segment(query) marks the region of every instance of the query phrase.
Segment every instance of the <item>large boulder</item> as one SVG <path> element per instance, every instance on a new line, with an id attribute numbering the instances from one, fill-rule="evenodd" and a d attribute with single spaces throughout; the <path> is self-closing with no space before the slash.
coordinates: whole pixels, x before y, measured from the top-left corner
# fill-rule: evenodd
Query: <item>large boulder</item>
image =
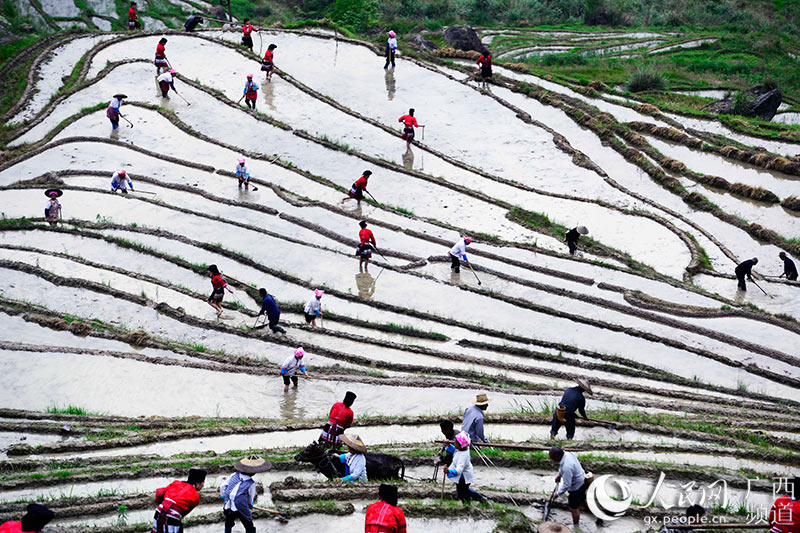
<path id="1" fill-rule="evenodd" d="M 455 49 L 465 51 L 475 51 L 486 55 L 489 51 L 483 44 L 473 28 L 466 26 L 451 26 L 444 29 L 443 34 L 444 39 L 449 45 Z"/>
<path id="2" fill-rule="evenodd" d="M 404 41 L 409 45 L 422 51 L 432 51 L 440 48 L 433 42 L 425 39 L 419 34 L 413 34 Z"/>
<path id="3" fill-rule="evenodd" d="M 745 93 L 749 101 L 745 109 L 735 113 L 735 96 L 731 96 L 727 98 L 714 102 L 704 107 L 703 110 L 717 114 L 738 114 L 748 117 L 756 117 L 762 120 L 771 121 L 782 101 L 782 95 L 781 90 L 772 86 L 759 85 L 749 88 Z"/>

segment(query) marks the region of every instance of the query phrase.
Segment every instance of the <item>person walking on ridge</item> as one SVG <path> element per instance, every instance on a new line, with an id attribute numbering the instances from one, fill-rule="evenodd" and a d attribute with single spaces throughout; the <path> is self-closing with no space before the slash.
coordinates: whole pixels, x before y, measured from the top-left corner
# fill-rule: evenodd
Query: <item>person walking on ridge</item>
<path id="1" fill-rule="evenodd" d="M 246 82 L 243 91 L 245 102 L 248 108 L 255 110 L 257 98 L 259 87 L 253 80 L 253 74 L 248 74 Z"/>
<path id="2" fill-rule="evenodd" d="M 798 279 L 798 272 L 796 267 L 793 261 L 785 252 L 781 251 L 779 254 L 779 258 L 783 261 L 784 272 L 778 277 L 786 277 L 787 280 L 794 281 Z"/>
<path id="3" fill-rule="evenodd" d="M 168 41 L 164 36 L 159 41 L 156 48 L 155 57 L 154 63 L 157 69 L 156 76 L 160 75 L 162 72 L 162 69 L 165 73 L 168 69 L 168 62 L 165 49 L 165 46 Z"/>
<path id="4" fill-rule="evenodd" d="M 397 46 L 396 33 L 393 31 L 388 31 L 388 38 L 385 47 L 385 52 L 386 62 L 383 68 L 387 69 L 390 63 L 393 69 L 395 68 L 395 60 L 397 52 L 398 44 Z"/>
<path id="5" fill-rule="evenodd" d="M 221 304 L 224 297 L 224 291 L 226 290 L 231 293 L 233 292 L 226 283 L 216 265 L 214 264 L 208 266 L 208 270 L 211 276 L 212 292 L 208 299 L 209 304 L 217 313 L 217 318 L 219 319 L 223 312 Z"/>
<path id="6" fill-rule="evenodd" d="M 241 44 L 246 47 L 252 51 L 253 49 L 253 40 L 251 34 L 254 31 L 259 31 L 258 29 L 249 23 L 250 18 L 245 18 L 243 23 L 242 30 L 243 36 L 242 34 Z"/>
<path id="7" fill-rule="evenodd" d="M 273 73 L 275 69 L 274 60 L 274 51 L 278 46 L 274 44 L 270 44 L 266 52 L 265 52 L 261 67 L 261 71 L 266 72 L 266 78 L 267 82 L 271 82 L 271 78 Z"/>
<path id="8" fill-rule="evenodd" d="M 137 6 L 137 2 L 131 2 L 130 7 L 128 11 L 128 30 L 135 30 L 141 27 L 141 25 L 138 20 Z"/>
<path id="9" fill-rule="evenodd" d="M 575 436 L 576 410 L 585 419 L 587 418 L 585 407 L 586 400 L 584 394 L 592 395 L 593 393 L 588 379 L 580 378 L 576 378 L 577 386 L 566 389 L 556 409 L 553 414 L 550 433 L 550 438 L 555 439 L 562 424 L 566 426 L 566 438 L 571 441 Z"/>
<path id="10" fill-rule="evenodd" d="M 479 66 L 479 71 L 482 81 L 482 85 L 484 88 L 488 87 L 488 81 L 492 76 L 492 59 L 491 54 L 487 51 L 485 55 L 481 55 L 476 62 Z"/>
<path id="11" fill-rule="evenodd" d="M 738 282 L 738 288 L 742 291 L 746 291 L 745 275 L 750 281 L 753 281 L 752 276 L 752 269 L 758 262 L 758 258 L 754 257 L 754 258 L 746 260 L 741 263 L 735 268 L 735 272 Z"/>
<path id="12" fill-rule="evenodd" d="M 356 199 L 358 207 L 365 194 L 363 193 L 367 191 L 368 180 L 372 173 L 370 170 L 365 170 L 360 178 L 359 178 L 352 184 L 347 197 L 343 198 L 340 203 L 343 203 L 350 199 Z"/>
<path id="13" fill-rule="evenodd" d="M 372 250 L 377 248 L 376 240 L 372 231 L 367 228 L 367 222 L 362 220 L 359 224 L 361 228 L 359 235 L 360 243 L 356 251 L 356 255 L 359 256 L 359 271 L 368 272 L 368 264 L 372 254 Z"/>
<path id="14" fill-rule="evenodd" d="M 402 136 L 402 139 L 406 140 L 407 144 L 407 151 L 410 150 L 410 146 L 415 137 L 415 128 L 424 126 L 419 124 L 416 118 L 414 117 L 415 109 L 410 108 L 408 114 L 402 116 L 397 120 L 405 125 Z"/>

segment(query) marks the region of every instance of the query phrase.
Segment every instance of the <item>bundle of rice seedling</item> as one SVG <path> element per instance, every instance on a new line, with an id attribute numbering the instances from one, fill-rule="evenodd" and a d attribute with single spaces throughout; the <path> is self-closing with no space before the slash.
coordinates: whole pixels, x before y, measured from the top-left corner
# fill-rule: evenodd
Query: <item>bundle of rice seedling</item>
<path id="1" fill-rule="evenodd" d="M 145 347 L 150 345 L 152 338 L 150 334 L 145 331 L 141 330 L 138 330 L 131 332 L 124 336 L 124 341 L 133 346 L 141 347 Z"/>
<path id="2" fill-rule="evenodd" d="M 754 200 L 772 203 L 778 203 L 780 200 L 774 193 L 761 187 L 755 187 L 741 183 L 733 183 L 730 187 L 729 191 L 734 194 L 750 198 Z"/>
<path id="3" fill-rule="evenodd" d="M 769 154 L 763 153 L 757 153 L 748 159 L 748 162 L 755 165 L 764 166 L 773 158 Z"/>
<path id="4" fill-rule="evenodd" d="M 794 195 L 792 195 L 782 200 L 781 205 L 786 209 L 797 212 L 800 212 L 800 198 Z"/>
<path id="5" fill-rule="evenodd" d="M 651 115 L 659 114 L 660 112 L 659 108 L 651 104 L 643 103 L 636 106 L 635 109 L 639 112 L 644 114 Z"/>
<path id="6" fill-rule="evenodd" d="M 660 161 L 661 166 L 671 171 L 680 173 L 686 171 L 687 167 L 684 163 L 678 160 L 671 158 L 665 158 Z"/>

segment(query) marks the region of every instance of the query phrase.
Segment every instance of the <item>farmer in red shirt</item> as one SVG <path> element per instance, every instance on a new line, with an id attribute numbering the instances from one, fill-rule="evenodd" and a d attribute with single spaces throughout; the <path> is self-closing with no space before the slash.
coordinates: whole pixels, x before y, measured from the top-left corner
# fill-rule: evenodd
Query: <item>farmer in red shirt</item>
<path id="1" fill-rule="evenodd" d="M 270 43 L 262 61 L 261 70 L 266 72 L 267 80 L 269 82 L 271 82 L 271 77 L 273 73 L 275 68 L 274 63 L 274 54 L 273 50 L 277 48 L 277 45 Z"/>
<path id="2" fill-rule="evenodd" d="M 0 525 L 0 533 L 25 533 L 32 532 L 39 533 L 53 518 L 55 513 L 43 505 L 35 503 L 28 503 L 25 514 L 20 521 L 8 521 Z"/>
<path id="3" fill-rule="evenodd" d="M 251 35 L 252 31 L 258 31 L 258 29 L 250 24 L 249 23 L 249 18 L 245 18 L 242 29 L 243 35 L 241 40 L 241 44 L 247 47 L 252 51 L 253 47 L 253 41 Z"/>
<path id="4" fill-rule="evenodd" d="M 407 141 L 407 150 L 410 150 L 410 145 L 414 139 L 415 135 L 414 127 L 425 127 L 422 125 L 418 124 L 417 120 L 414 116 L 415 109 L 411 108 L 408 114 L 400 117 L 397 121 L 404 123 L 404 130 L 402 136 L 403 139 Z"/>
<path id="5" fill-rule="evenodd" d="M 248 74 L 246 83 L 243 90 L 243 94 L 247 107 L 255 110 L 256 106 L 257 96 L 259 87 L 253 80 L 253 74 Z"/>
<path id="6" fill-rule="evenodd" d="M 168 61 L 166 55 L 165 48 L 165 44 L 169 41 L 165 38 L 161 38 L 157 46 L 155 54 L 155 58 L 154 63 L 157 69 L 157 77 L 162 71 L 162 69 L 167 72 L 168 68 Z"/>
<path id="7" fill-rule="evenodd" d="M 128 30 L 134 30 L 140 27 L 140 24 L 138 20 L 137 9 L 137 2 L 131 2 L 130 7 L 128 13 Z"/>
<path id="8" fill-rule="evenodd" d="M 480 68 L 480 74 L 482 79 L 482 83 L 484 87 L 488 87 L 488 79 L 492 77 L 492 61 L 491 54 L 487 51 L 486 55 L 481 55 L 476 62 Z"/>
<path id="9" fill-rule="evenodd" d="M 158 506 L 154 515 L 152 533 L 179 533 L 183 531 L 182 519 L 192 511 L 200 502 L 199 490 L 203 488 L 207 472 L 198 468 L 191 468 L 186 482 L 176 480 L 166 487 L 160 488 L 156 491 L 155 501 Z"/>
<path id="10" fill-rule="evenodd" d="M 368 271 L 368 262 L 371 257 L 373 248 L 377 249 L 376 241 L 373 232 L 367 228 L 367 222 L 362 220 L 358 225 L 362 228 L 359 232 L 360 244 L 357 249 L 355 254 L 359 256 L 359 271 Z"/>
<path id="11" fill-rule="evenodd" d="M 359 207 L 361 201 L 363 198 L 363 194 L 367 189 L 368 180 L 372 173 L 370 170 L 365 170 L 360 178 L 356 180 L 350 188 L 348 196 L 342 199 L 341 203 L 343 203 L 347 200 L 352 199 L 356 199 Z"/>
<path id="12" fill-rule="evenodd" d="M 787 480 L 787 494 L 779 498 L 775 501 L 769 514 L 770 533 L 800 533 L 800 477 L 796 477 L 791 480 Z"/>
<path id="13" fill-rule="evenodd" d="M 398 490 L 396 485 L 382 483 L 379 488 L 379 501 L 371 504 L 367 507 L 365 520 L 365 533 L 406 533 L 406 521 L 403 511 L 397 505 Z"/>
<path id="14" fill-rule="evenodd" d="M 208 299 L 208 303 L 217 311 L 217 318 L 220 318 L 222 311 L 221 303 L 223 299 L 225 289 L 232 293 L 233 291 L 228 287 L 216 265 L 212 264 L 208 268 L 211 275 L 212 292 Z"/>
<path id="15" fill-rule="evenodd" d="M 330 445 L 334 449 L 338 448 L 339 440 L 339 435 L 343 434 L 352 424 L 354 415 L 353 411 L 351 407 L 357 396 L 352 391 L 347 391 L 344 398 L 343 402 L 338 402 L 333 405 L 329 414 L 329 421 L 323 426 L 319 441 L 324 446 Z"/>

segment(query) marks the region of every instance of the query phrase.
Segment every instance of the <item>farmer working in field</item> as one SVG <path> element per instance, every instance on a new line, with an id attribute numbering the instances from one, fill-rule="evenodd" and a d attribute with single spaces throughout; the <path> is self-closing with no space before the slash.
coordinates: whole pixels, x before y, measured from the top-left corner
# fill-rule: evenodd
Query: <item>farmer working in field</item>
<path id="1" fill-rule="evenodd" d="M 238 179 L 238 185 L 240 189 L 244 185 L 245 189 L 249 189 L 249 184 L 250 174 L 249 169 L 246 164 L 245 158 L 240 158 L 237 162 L 235 169 L 235 175 Z"/>
<path id="2" fill-rule="evenodd" d="M 750 281 L 753 281 L 752 276 L 752 267 L 758 263 L 758 259 L 754 257 L 754 258 L 746 260 L 741 263 L 735 268 L 735 272 L 738 282 L 738 288 L 742 291 L 746 291 L 745 275 Z"/>
<path id="3" fill-rule="evenodd" d="M 62 206 L 58 200 L 59 197 L 63 195 L 63 191 L 53 188 L 55 189 L 49 189 L 44 193 L 49 199 L 45 207 L 45 218 L 53 227 L 59 221 L 61 220 L 62 214 Z"/>
<path id="4" fill-rule="evenodd" d="M 256 106 L 257 97 L 259 88 L 258 84 L 253 81 L 253 74 L 248 74 L 246 82 L 244 86 L 243 93 L 246 104 L 248 108 L 255 110 Z"/>
<path id="5" fill-rule="evenodd" d="M 568 492 L 568 506 L 572 515 L 574 528 L 577 531 L 580 519 L 580 506 L 585 502 L 587 489 L 589 484 L 584 470 L 575 454 L 571 452 L 565 452 L 561 447 L 552 447 L 549 451 L 549 456 L 552 462 L 559 464 L 558 474 L 555 479 L 556 483 L 561 483 L 560 489 L 558 490 L 557 495 L 559 497 Z"/>
<path id="6" fill-rule="evenodd" d="M 262 299 L 261 308 L 259 315 L 267 315 L 268 325 L 272 333 L 286 333 L 285 329 L 284 329 L 278 325 L 280 318 L 281 312 L 273 296 L 267 293 L 265 288 L 259 288 L 259 294 Z"/>
<path id="7" fill-rule="evenodd" d="M 155 64 L 157 70 L 156 75 L 157 76 L 162 73 L 162 71 L 166 72 L 168 69 L 168 62 L 165 49 L 165 46 L 168 41 L 166 38 L 161 38 L 158 43 L 156 48 L 154 64 Z"/>
<path id="8" fill-rule="evenodd" d="M 486 55 L 481 55 L 476 62 L 479 66 L 479 71 L 482 81 L 483 88 L 488 86 L 488 81 L 492 76 L 492 59 L 491 54 L 487 51 Z"/>
<path id="9" fill-rule="evenodd" d="M 396 485 L 382 483 L 379 487 L 379 501 L 371 504 L 366 508 L 365 527 L 365 533 L 406 533 L 407 529 L 406 524 L 406 520 L 403 511 L 397 506 L 398 502 L 398 489 Z"/>
<path id="10" fill-rule="evenodd" d="M 233 292 L 226 283 L 216 265 L 214 264 L 208 266 L 208 270 L 211 276 L 212 292 L 208 299 L 208 303 L 217 313 L 217 319 L 221 317 L 223 310 L 221 304 L 224 297 L 224 291 L 226 290 L 231 293 Z"/>
<path id="11" fill-rule="evenodd" d="M 127 95 L 119 93 L 114 95 L 107 109 L 106 114 L 110 121 L 112 125 L 112 130 L 116 130 L 119 126 L 119 118 L 124 116 L 120 113 L 120 109 L 123 103 L 123 99 L 128 97 Z"/>
<path id="12" fill-rule="evenodd" d="M 407 151 L 410 150 L 410 145 L 413 141 L 415 136 L 415 128 L 425 126 L 419 125 L 414 115 L 415 110 L 412 107 L 407 114 L 400 117 L 398 121 L 404 123 L 404 128 L 402 138 L 407 141 Z"/>
<path id="13" fill-rule="evenodd" d="M 354 401 L 357 397 L 355 393 L 347 391 L 342 402 L 335 403 L 330 410 L 328 422 L 322 427 L 322 431 L 318 441 L 326 446 L 330 445 L 333 450 L 337 448 L 340 440 L 340 436 L 352 425 L 354 414 L 351 408 Z"/>
<path id="14" fill-rule="evenodd" d="M 200 502 L 199 491 L 203 488 L 207 472 L 198 468 L 191 468 L 186 482 L 176 480 L 166 487 L 157 489 L 155 501 L 158 506 L 154 515 L 152 533 L 178 533 L 184 530 L 182 521 Z"/>
<path id="15" fill-rule="evenodd" d="M 443 445 L 443 446 L 434 460 L 434 466 L 438 467 L 440 465 L 447 467 L 451 464 L 455 450 L 455 446 L 451 443 Z M 450 441 L 454 441 L 455 437 L 454 423 L 448 419 L 444 419 L 439 422 L 441 432 L 446 440 Z"/>
<path id="16" fill-rule="evenodd" d="M 372 231 L 367 228 L 367 222 L 362 220 L 359 224 L 360 228 L 359 235 L 360 243 L 356 251 L 356 255 L 359 256 L 359 271 L 367 272 L 369 260 L 371 257 L 373 249 L 377 249 L 376 240 Z"/>
<path id="17" fill-rule="evenodd" d="M 385 54 L 386 60 L 385 64 L 383 68 L 387 70 L 390 63 L 393 69 L 395 68 L 395 60 L 397 53 L 397 49 L 398 47 L 397 42 L 396 35 L 394 31 L 388 31 L 388 38 L 385 47 Z"/>
<path id="18" fill-rule="evenodd" d="M 267 82 L 271 82 L 271 78 L 273 73 L 275 69 L 274 60 L 274 51 L 278 46 L 274 44 L 270 44 L 266 52 L 262 61 L 261 70 L 266 73 L 266 78 Z"/>
<path id="19" fill-rule="evenodd" d="M 127 174 L 126 170 L 121 170 L 112 174 L 111 187 L 111 191 L 115 193 L 119 189 L 122 194 L 127 194 L 129 187 L 131 191 L 134 191 L 134 187 L 130 178 Z"/>
<path id="20" fill-rule="evenodd" d="M 787 479 L 785 488 L 779 486 L 777 491 L 784 490 L 785 495 L 778 498 L 774 503 L 770 511 L 768 520 L 771 527 L 770 533 L 795 533 L 800 531 L 800 476 L 791 479 Z"/>
<path id="21" fill-rule="evenodd" d="M 321 299 L 324 294 L 324 290 L 315 289 L 313 297 L 309 301 L 304 308 L 304 314 L 306 323 L 310 323 L 312 327 L 316 327 L 316 318 L 322 316 L 321 305 Z"/>
<path id="22" fill-rule="evenodd" d="M 579 239 L 581 235 L 586 235 L 589 233 L 587 228 L 584 226 L 578 226 L 566 233 L 565 240 L 568 245 L 570 255 L 574 255 L 577 250 L 577 246 Z"/>
<path id="23" fill-rule="evenodd" d="M 366 466 L 366 459 L 364 455 L 367 451 L 367 447 L 361 439 L 359 435 L 341 435 L 340 441 L 348 447 L 348 453 L 338 455 L 338 460 L 346 465 L 345 476 L 340 479 L 343 481 L 368 481 Z"/>
<path id="24" fill-rule="evenodd" d="M 225 533 L 231 533 L 236 521 L 239 520 L 247 533 L 255 533 L 256 529 L 253 523 L 251 509 L 255 503 L 257 497 L 256 484 L 252 477 L 255 474 L 267 471 L 270 467 L 270 463 L 257 455 L 251 455 L 234 464 L 235 473 L 220 487 L 220 495 L 224 501 L 223 512 L 225 519 Z"/>
<path id="25" fill-rule="evenodd" d="M 31 532 L 40 533 L 44 528 L 54 517 L 54 512 L 43 505 L 36 503 L 29 503 L 26 508 L 26 513 L 21 519 L 21 521 L 7 521 L 0 525 L 0 533 L 27 533 Z"/>
<path id="26" fill-rule="evenodd" d="M 297 372 L 299 371 L 305 377 L 309 377 L 303 360 L 304 354 L 304 350 L 301 346 L 294 350 L 293 355 L 288 357 L 284 362 L 280 369 L 280 371 L 284 385 L 284 393 L 288 392 L 290 379 L 294 388 L 298 388 L 298 381 Z"/>
<path id="27" fill-rule="evenodd" d="M 593 395 L 592 390 L 588 379 L 576 378 L 577 386 L 566 389 L 553 416 L 550 433 L 550 438 L 555 439 L 562 424 L 566 426 L 566 438 L 570 440 L 574 438 L 576 418 L 576 410 L 585 419 L 587 416 L 585 410 L 585 404 L 586 402 L 584 394 Z"/>
<path id="28" fill-rule="evenodd" d="M 447 472 L 447 477 L 453 480 L 456 484 L 458 499 L 465 505 L 469 505 L 473 499 L 477 500 L 483 504 L 486 500 L 484 496 L 470 488 L 474 478 L 474 471 L 471 462 L 471 457 L 469 448 L 471 444 L 471 439 L 469 435 L 466 431 L 462 431 L 455 436 L 455 450 L 452 461 Z"/>
<path id="29" fill-rule="evenodd" d="M 488 397 L 485 393 L 477 394 L 475 404 L 465 409 L 461 430 L 467 432 L 469 435 L 471 442 L 489 442 L 484 435 L 484 413 L 488 408 L 489 401 Z"/>
<path id="30" fill-rule="evenodd" d="M 789 258 L 785 252 L 781 251 L 779 254 L 779 258 L 782 260 L 783 264 L 784 272 L 778 277 L 783 277 L 785 276 L 787 280 L 794 281 L 798 279 L 798 272 L 793 260 Z"/>
<path id="31" fill-rule="evenodd" d="M 465 263 L 469 263 L 466 253 L 466 247 L 471 243 L 473 239 L 467 236 L 468 237 L 461 237 L 454 245 L 449 252 L 451 263 L 451 270 L 455 273 L 460 273 L 460 262 L 462 259 Z"/>
<path id="32" fill-rule="evenodd" d="M 169 95 L 168 95 L 170 88 L 175 92 L 178 92 L 174 85 L 174 81 L 178 74 L 176 70 L 172 69 L 168 71 L 161 74 L 157 77 L 157 81 L 163 98 L 169 99 Z"/>
<path id="33" fill-rule="evenodd" d="M 363 195 L 367 190 L 368 180 L 372 173 L 370 170 L 365 170 L 360 178 L 357 179 L 350 188 L 348 196 L 342 199 L 340 203 L 343 203 L 350 199 L 356 199 L 358 205 L 359 207 L 362 199 L 363 199 Z"/>
<path id="34" fill-rule="evenodd" d="M 249 18 L 245 18 L 243 23 L 242 30 L 243 36 L 242 34 L 241 44 L 246 47 L 252 51 L 253 47 L 253 42 L 251 34 L 254 31 L 258 32 L 258 29 L 249 23 Z"/>

